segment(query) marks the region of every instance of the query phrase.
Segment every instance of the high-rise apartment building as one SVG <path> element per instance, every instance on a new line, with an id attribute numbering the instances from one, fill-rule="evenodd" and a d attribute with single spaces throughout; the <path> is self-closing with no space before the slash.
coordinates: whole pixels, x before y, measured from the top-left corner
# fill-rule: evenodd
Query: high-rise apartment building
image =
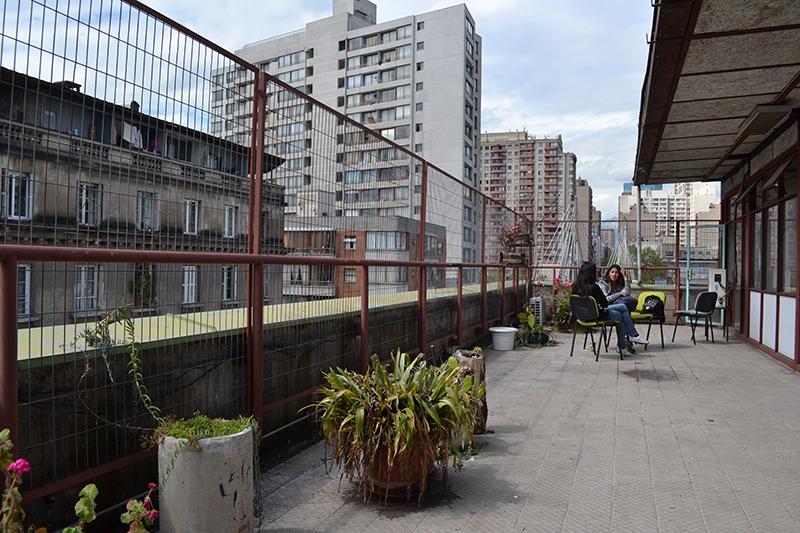
<path id="1" fill-rule="evenodd" d="M 332 16 L 308 23 L 303 29 L 246 45 L 235 53 L 272 75 L 412 151 L 470 185 L 477 187 L 481 88 L 481 40 L 472 17 L 463 4 L 377 24 L 375 4 L 366 0 L 334 0 Z M 312 112 L 311 105 L 294 98 L 287 90 L 273 89 L 267 96 L 267 149 L 288 159 L 277 180 L 286 187 L 287 213 L 301 217 L 314 212 L 317 217 L 398 216 L 419 219 L 421 206 L 421 167 L 411 157 L 394 148 L 368 149 L 372 139 L 353 126 L 344 126 L 336 139 L 322 134 L 325 128 L 314 121 L 331 120 L 333 115 Z M 447 261 L 474 261 L 479 259 L 480 239 L 475 196 L 464 192 L 464 186 L 435 172 L 428 172 L 427 221 L 447 228 Z M 251 111 L 249 102 L 229 102 L 225 94 L 215 95 L 214 106 L 232 120 L 218 121 L 214 127 L 226 136 L 237 136 L 246 131 Z M 236 83 L 236 72 L 224 74 L 229 83 Z M 312 156 L 299 157 L 301 149 Z"/>
<path id="2" fill-rule="evenodd" d="M 654 228 L 651 230 L 657 238 L 670 237 L 675 238 L 676 226 L 674 220 L 687 221 L 696 219 L 696 215 L 710 210 L 712 205 L 719 202 L 717 195 L 712 185 L 703 183 L 683 183 L 675 186 L 674 190 L 664 189 L 661 186 L 642 188 L 641 193 L 642 206 L 645 212 L 655 215 Z M 636 197 L 636 191 L 626 186 L 623 191 L 618 200 L 620 218 L 630 218 L 635 215 Z M 686 233 L 688 224 L 684 223 L 680 227 L 680 243 L 682 247 L 686 244 Z"/>
<path id="3" fill-rule="evenodd" d="M 534 221 L 534 236 L 536 259 L 540 262 L 552 262 L 559 253 L 555 242 L 559 224 L 571 211 L 574 219 L 575 180 L 577 159 L 575 154 L 563 151 L 562 137 L 536 137 L 523 132 L 482 133 L 481 140 L 481 188 L 483 192 Z M 490 218 L 487 222 L 487 234 L 497 234 L 508 221 Z M 487 260 L 494 260 L 500 252 L 492 247 L 487 247 Z"/>

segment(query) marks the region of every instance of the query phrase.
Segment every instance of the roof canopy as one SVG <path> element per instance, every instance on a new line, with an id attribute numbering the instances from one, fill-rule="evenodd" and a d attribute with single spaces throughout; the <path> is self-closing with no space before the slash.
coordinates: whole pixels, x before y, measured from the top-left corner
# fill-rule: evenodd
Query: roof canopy
<path id="1" fill-rule="evenodd" d="M 792 109 L 800 106 L 800 0 L 662 0 L 655 6 L 648 65 L 642 93 L 637 154 L 634 180 L 637 184 L 719 180 L 768 136 L 775 126 L 788 119 Z"/>

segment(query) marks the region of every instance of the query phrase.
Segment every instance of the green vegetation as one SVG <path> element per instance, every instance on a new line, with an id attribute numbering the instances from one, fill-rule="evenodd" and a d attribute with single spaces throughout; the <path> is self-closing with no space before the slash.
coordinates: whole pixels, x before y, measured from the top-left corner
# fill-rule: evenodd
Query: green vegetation
<path id="1" fill-rule="evenodd" d="M 448 459 L 452 457 L 456 467 L 459 459 L 453 452 L 452 442 L 471 441 L 478 406 L 483 387 L 475 394 L 470 376 L 462 376 L 457 361 L 452 357 L 441 367 L 429 366 L 420 355 L 410 362 L 408 354 L 396 351 L 388 368 L 383 365 L 377 355 L 372 356 L 370 368 L 367 375 L 339 368 L 324 375 L 329 386 L 321 389 L 322 399 L 308 407 L 316 410 L 326 442 L 326 453 L 329 448 L 335 462 L 350 479 L 357 478 L 363 486 L 365 498 L 373 487 L 376 472 L 392 470 L 397 465 L 405 479 L 413 480 L 414 474 L 421 474 L 419 499 L 423 497 L 426 487 L 426 473 L 431 462 L 436 460 L 446 477 Z"/>

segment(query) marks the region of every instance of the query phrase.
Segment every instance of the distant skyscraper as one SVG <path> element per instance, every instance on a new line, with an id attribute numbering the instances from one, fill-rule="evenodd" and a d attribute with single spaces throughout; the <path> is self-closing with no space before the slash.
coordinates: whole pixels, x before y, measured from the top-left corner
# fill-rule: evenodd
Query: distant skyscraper
<path id="1" fill-rule="evenodd" d="M 538 138 L 523 132 L 500 132 L 481 134 L 481 190 L 496 200 L 534 220 L 534 239 L 536 246 L 537 260 L 541 262 L 553 262 L 559 253 L 553 242 L 560 221 L 566 216 L 570 206 L 574 206 L 576 166 L 577 160 L 575 154 L 563 151 L 562 136 Z M 498 233 L 504 221 L 490 219 L 487 223 L 487 234 Z M 487 248 L 487 260 L 495 261 L 499 250 Z"/>
<path id="2" fill-rule="evenodd" d="M 333 0 L 332 16 L 308 23 L 303 29 L 250 44 L 235 52 L 266 71 L 414 152 L 468 184 L 478 187 L 478 161 L 481 95 L 481 38 L 475 31 L 475 22 L 464 4 L 376 24 L 376 5 L 366 0 Z M 268 93 L 267 148 L 287 159 L 284 172 L 277 180 L 286 187 L 287 214 L 318 213 L 333 217 L 398 216 L 420 219 L 420 169 L 403 154 L 364 149 L 364 134 L 352 128 L 344 128 L 340 139 L 320 134 L 326 127 L 314 121 L 330 120 L 333 116 L 315 112 L 283 90 Z M 427 221 L 447 227 L 447 261 L 477 261 L 480 239 L 475 196 L 455 182 L 435 172 L 428 173 Z M 214 104 L 219 114 L 238 119 L 216 122 L 213 130 L 234 139 L 249 127 L 250 105 L 229 102 L 220 95 Z M 313 154 L 311 158 L 292 157 L 293 146 L 303 146 Z M 311 207 L 314 202 L 329 204 L 326 210 Z M 336 154 L 336 163 L 331 163 L 331 154 Z M 229 81 L 236 84 L 235 73 Z"/>

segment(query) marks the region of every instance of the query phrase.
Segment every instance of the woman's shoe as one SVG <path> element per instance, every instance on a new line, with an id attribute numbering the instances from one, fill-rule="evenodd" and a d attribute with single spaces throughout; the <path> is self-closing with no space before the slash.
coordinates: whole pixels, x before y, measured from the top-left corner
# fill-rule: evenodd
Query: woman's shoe
<path id="1" fill-rule="evenodd" d="M 639 335 L 638 335 L 634 337 L 630 337 L 630 341 L 634 342 L 633 343 L 645 345 L 649 344 L 649 342 L 647 339 L 643 338 Z"/>

